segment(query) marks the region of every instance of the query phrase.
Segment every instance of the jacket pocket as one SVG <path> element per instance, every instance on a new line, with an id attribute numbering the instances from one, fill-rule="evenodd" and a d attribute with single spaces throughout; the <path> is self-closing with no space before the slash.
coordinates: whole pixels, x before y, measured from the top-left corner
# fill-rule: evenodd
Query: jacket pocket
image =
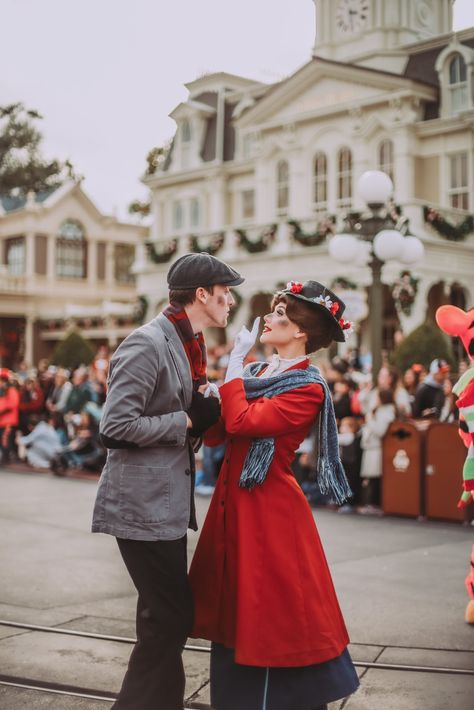
<path id="1" fill-rule="evenodd" d="M 169 515 L 170 505 L 171 479 L 171 471 L 170 467 L 127 465 L 122 466 L 120 477 L 120 483 L 119 504 L 122 517 L 125 521 L 144 523 L 160 523 L 165 521 Z"/>

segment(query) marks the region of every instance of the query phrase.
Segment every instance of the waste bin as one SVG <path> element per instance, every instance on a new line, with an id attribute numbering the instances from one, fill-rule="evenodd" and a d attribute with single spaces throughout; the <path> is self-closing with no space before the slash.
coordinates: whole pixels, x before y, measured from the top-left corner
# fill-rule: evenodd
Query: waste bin
<path id="1" fill-rule="evenodd" d="M 457 506 L 462 490 L 462 471 L 467 452 L 458 432 L 458 425 L 454 423 L 437 423 L 432 424 L 426 433 L 425 474 L 424 480 L 426 508 L 426 516 L 431 519 L 441 519 L 457 521 L 465 521 L 468 509 L 458 510 Z"/>
<path id="2" fill-rule="evenodd" d="M 395 421 L 389 426 L 383 442 L 382 510 L 387 514 L 417 517 L 424 515 L 423 506 L 422 474 L 423 460 L 423 441 L 425 425 L 407 421 Z"/>

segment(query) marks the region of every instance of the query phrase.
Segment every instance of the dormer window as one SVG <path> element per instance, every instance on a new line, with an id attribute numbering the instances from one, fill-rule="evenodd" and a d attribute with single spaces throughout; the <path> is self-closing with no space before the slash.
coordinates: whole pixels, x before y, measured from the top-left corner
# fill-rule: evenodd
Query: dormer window
<path id="1" fill-rule="evenodd" d="M 453 41 L 441 51 L 436 61 L 435 67 L 438 74 L 441 90 L 441 117 L 446 118 L 467 110 L 471 110 L 474 106 L 474 49 L 453 39 Z"/>
<path id="2" fill-rule="evenodd" d="M 456 54 L 449 62 L 449 88 L 451 112 L 454 113 L 467 109 L 469 104 L 467 76 L 467 69 L 466 64 L 463 58 L 460 54 Z"/>

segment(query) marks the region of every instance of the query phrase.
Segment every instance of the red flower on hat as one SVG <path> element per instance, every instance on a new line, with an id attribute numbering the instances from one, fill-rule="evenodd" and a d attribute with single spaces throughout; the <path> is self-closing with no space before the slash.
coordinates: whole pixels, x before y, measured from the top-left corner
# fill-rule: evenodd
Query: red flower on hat
<path id="1" fill-rule="evenodd" d="M 335 301 L 331 304 L 330 310 L 331 313 L 334 317 L 338 311 L 340 307 L 338 303 Z"/>
<path id="2" fill-rule="evenodd" d="M 287 284 L 287 288 L 293 293 L 297 294 L 301 292 L 303 287 L 302 283 L 294 281 L 291 281 Z"/>

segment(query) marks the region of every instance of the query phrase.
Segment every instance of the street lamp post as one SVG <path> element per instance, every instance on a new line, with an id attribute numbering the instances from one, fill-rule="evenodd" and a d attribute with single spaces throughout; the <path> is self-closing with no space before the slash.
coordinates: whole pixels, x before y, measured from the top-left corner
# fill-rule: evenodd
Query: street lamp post
<path id="1" fill-rule="evenodd" d="M 329 243 L 329 251 L 331 256 L 341 263 L 363 263 L 369 265 L 371 272 L 371 280 L 369 300 L 370 343 L 372 358 L 372 377 L 375 385 L 382 362 L 383 290 L 382 277 L 382 267 L 387 260 L 397 260 L 405 264 L 412 264 L 420 260 L 424 254 L 423 244 L 418 238 L 401 232 L 392 211 L 386 204 L 393 190 L 393 185 L 389 176 L 380 171 L 367 171 L 359 178 L 357 189 L 369 208 L 365 214 L 351 213 L 346 216 L 345 223 L 346 233 L 335 235 Z M 408 222 L 404 223 L 404 230 L 408 229 Z"/>

